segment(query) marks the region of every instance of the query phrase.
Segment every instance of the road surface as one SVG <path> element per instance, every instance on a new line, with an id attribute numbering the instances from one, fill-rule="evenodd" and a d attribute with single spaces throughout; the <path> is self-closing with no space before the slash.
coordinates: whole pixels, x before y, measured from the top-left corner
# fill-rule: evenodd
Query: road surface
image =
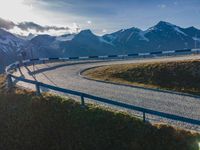
<path id="1" fill-rule="evenodd" d="M 80 74 L 81 71 L 88 68 L 105 65 L 116 64 L 147 62 L 164 61 L 184 60 L 189 59 L 199 59 L 200 57 L 199 55 L 192 56 L 170 57 L 137 59 L 118 61 L 94 62 L 96 61 L 84 61 L 80 62 L 74 61 L 69 62 L 49 63 L 26 67 L 22 67 L 21 70 L 16 72 L 15 75 L 19 76 L 23 76 L 28 79 L 36 80 L 44 83 L 53 85 L 65 88 L 83 92 L 90 94 L 123 102 L 155 110 L 168 113 L 200 120 L 200 97 L 197 97 L 189 95 L 184 95 L 179 93 L 147 89 L 145 88 L 141 88 L 118 85 L 106 83 L 90 80 L 83 78 Z M 200 130 L 200 127 L 170 121 L 170 123 L 191 129 Z M 36 88 L 26 83 L 18 82 L 17 84 L 24 87 L 31 88 L 35 89 Z M 169 120 L 163 120 L 166 121 L 169 123 Z M 158 119 L 157 117 L 153 119 Z"/>

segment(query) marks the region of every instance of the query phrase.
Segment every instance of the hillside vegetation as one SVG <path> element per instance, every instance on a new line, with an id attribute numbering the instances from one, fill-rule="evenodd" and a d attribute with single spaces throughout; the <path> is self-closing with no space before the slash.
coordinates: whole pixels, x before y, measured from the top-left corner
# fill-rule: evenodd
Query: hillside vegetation
<path id="1" fill-rule="evenodd" d="M 154 88 L 158 88 L 178 91 L 187 93 L 196 94 L 200 95 L 200 60 L 185 60 L 187 61 L 165 62 L 147 63 L 135 64 L 131 64 L 113 65 L 100 67 L 86 71 L 83 74 L 91 78 L 101 80 L 113 82 L 140 86 Z"/>
<path id="2" fill-rule="evenodd" d="M 177 129 L 164 125 L 152 125 L 148 123 L 144 123 L 139 119 L 137 119 L 125 113 L 111 110 L 100 107 L 94 105 L 90 105 L 86 108 L 82 108 L 79 103 L 74 101 L 74 100 L 48 94 L 44 94 L 40 97 L 35 96 L 34 92 L 16 89 L 8 91 L 5 88 L 5 79 L 2 75 L 0 78 L 0 121 L 1 119 L 0 128 L 0 149 L 9 150 L 26 150 L 30 149 L 39 150 L 95 150 L 127 150 L 175 150 L 179 149 L 184 150 L 199 150 L 198 143 L 200 140 L 199 134 Z"/>

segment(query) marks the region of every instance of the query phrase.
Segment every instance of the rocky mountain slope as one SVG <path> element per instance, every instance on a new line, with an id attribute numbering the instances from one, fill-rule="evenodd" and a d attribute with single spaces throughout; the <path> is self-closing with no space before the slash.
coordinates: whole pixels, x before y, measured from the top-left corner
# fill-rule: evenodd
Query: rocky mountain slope
<path id="1" fill-rule="evenodd" d="M 14 35 L 3 29 L 0 29 L 0 59 L 1 71 L 4 66 L 13 61 L 18 59 L 18 56 L 22 51 L 26 53 L 26 58 L 35 57 L 58 57 L 98 55 L 118 54 L 122 54 L 143 52 L 160 51 L 192 48 L 196 47 L 200 47 L 200 30 L 194 27 L 184 28 L 180 27 L 164 21 L 160 21 L 159 23 L 152 27 L 144 31 L 140 29 L 134 27 L 127 29 L 123 29 L 113 33 L 100 36 L 95 35 L 89 30 L 84 30 L 76 34 L 67 34 L 59 36 L 42 35 L 28 36 L 27 38 Z"/>

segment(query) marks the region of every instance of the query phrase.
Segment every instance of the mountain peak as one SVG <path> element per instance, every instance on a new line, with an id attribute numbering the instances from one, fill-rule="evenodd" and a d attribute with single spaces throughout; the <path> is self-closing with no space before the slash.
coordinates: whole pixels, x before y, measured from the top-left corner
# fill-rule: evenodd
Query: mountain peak
<path id="1" fill-rule="evenodd" d="M 96 35 L 92 33 L 92 31 L 88 29 L 80 31 L 77 35 L 79 37 L 96 37 Z"/>
<path id="2" fill-rule="evenodd" d="M 78 34 L 93 34 L 91 30 L 89 29 L 85 29 L 87 30 L 83 30 Z"/>
<path id="3" fill-rule="evenodd" d="M 177 27 L 177 26 L 168 22 L 162 21 L 159 22 L 155 25 L 151 27 L 145 31 L 147 33 L 151 31 L 158 30 L 166 29 L 170 29 L 176 27 Z"/>
<path id="4" fill-rule="evenodd" d="M 155 26 L 157 27 L 161 27 L 170 26 L 172 27 L 177 26 L 168 22 L 162 21 L 158 22 Z"/>
<path id="5" fill-rule="evenodd" d="M 128 30 L 138 31 L 140 31 L 142 30 L 136 27 L 133 27 Z"/>
<path id="6" fill-rule="evenodd" d="M 89 40 L 98 39 L 98 37 L 94 34 L 93 34 L 91 30 L 87 29 L 85 30 L 83 30 L 79 33 L 73 38 L 73 41 L 85 41 Z"/>
<path id="7" fill-rule="evenodd" d="M 127 29 L 122 29 L 116 32 L 117 33 L 131 31 L 138 31 L 138 32 L 142 30 L 136 27 L 132 27 Z"/>
<path id="8" fill-rule="evenodd" d="M 198 29 L 193 26 L 186 28 L 188 30 L 197 31 Z"/>
<path id="9" fill-rule="evenodd" d="M 40 34 L 42 35 L 35 36 L 35 37 L 30 40 L 34 42 L 40 42 L 38 43 L 44 42 L 44 41 L 48 43 L 49 42 L 54 40 L 56 38 L 47 34 Z"/>

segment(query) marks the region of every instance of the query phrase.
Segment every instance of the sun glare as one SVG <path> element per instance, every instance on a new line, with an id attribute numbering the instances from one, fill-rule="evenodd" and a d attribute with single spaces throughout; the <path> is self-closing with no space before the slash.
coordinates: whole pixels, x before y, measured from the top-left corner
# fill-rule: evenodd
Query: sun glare
<path id="1" fill-rule="evenodd" d="M 25 3 L 25 0 L 0 0 L 0 18 L 1 18 L 12 21 L 16 23 L 27 21 L 34 22 L 41 25 L 54 25 L 58 26 L 58 23 L 54 21 L 52 24 L 52 20 L 48 17 L 53 15 L 49 11 L 45 11 L 45 9 L 41 9 L 39 6 L 35 5 L 35 4 L 32 0 L 26 1 L 28 3 Z M 78 28 L 79 28 L 76 23 L 71 24 L 73 25 L 69 24 L 64 24 L 65 27 L 67 25 L 69 28 L 70 26 L 71 31 L 69 31 L 73 33 L 77 32 Z M 20 29 L 16 27 L 12 29 L 11 28 L 10 32 L 15 33 L 20 33 L 23 35 L 27 35 L 28 33 L 27 31 L 23 31 Z M 55 31 L 48 31 L 48 35 L 49 34 L 51 34 L 49 32 L 52 32 L 53 36 L 55 33 L 56 35 L 59 34 L 59 36 L 62 32 L 64 33 L 67 31 L 61 31 L 54 33 Z M 54 15 L 53 19 L 56 18 Z M 63 25 L 59 25 L 59 26 L 63 26 Z M 35 32 L 34 30 L 33 35 Z M 67 17 L 62 17 L 65 18 Z"/>
<path id="2" fill-rule="evenodd" d="M 0 17 L 5 18 L 11 20 L 18 21 L 24 19 L 28 16 L 30 17 L 30 12 L 32 8 L 28 6 L 23 4 L 23 0 L 0 0 L 1 1 L 0 10 Z"/>
<path id="3" fill-rule="evenodd" d="M 2 18 L 16 22 L 29 21 L 44 22 L 45 19 L 39 18 L 41 17 L 37 14 L 38 12 L 39 11 L 30 4 L 29 5 L 24 3 L 24 0 L 0 0 L 1 5 L 0 6 L 0 17 Z"/>

